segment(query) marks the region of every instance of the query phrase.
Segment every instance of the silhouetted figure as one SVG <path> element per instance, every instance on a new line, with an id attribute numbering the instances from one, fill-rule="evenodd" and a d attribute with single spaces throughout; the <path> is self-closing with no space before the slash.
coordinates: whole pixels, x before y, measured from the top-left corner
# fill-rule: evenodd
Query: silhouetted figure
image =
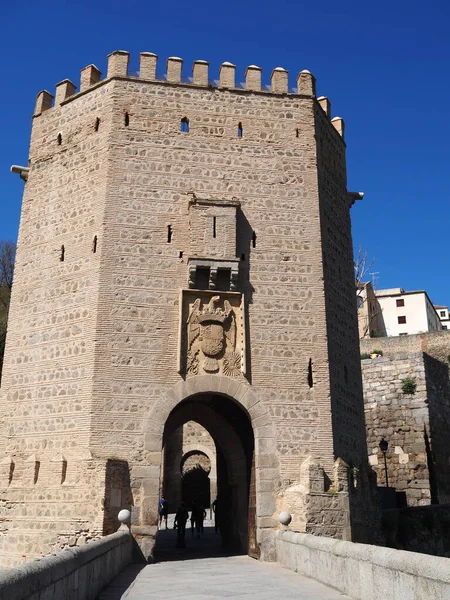
<path id="1" fill-rule="evenodd" d="M 220 507 L 218 502 L 218 498 L 216 497 L 212 504 L 212 508 L 214 515 L 215 532 L 216 534 L 220 531 L 219 530 Z"/>
<path id="2" fill-rule="evenodd" d="M 174 522 L 174 526 L 177 530 L 177 548 L 185 548 L 185 537 L 186 525 L 189 515 L 186 505 L 183 501 L 179 507 L 176 513 Z"/>
<path id="3" fill-rule="evenodd" d="M 194 535 L 196 518 L 197 506 L 196 500 L 194 499 L 191 504 L 191 514 L 190 518 L 191 528 L 191 533 L 192 537 Z"/>
<path id="4" fill-rule="evenodd" d="M 201 504 L 197 506 L 197 510 L 195 522 L 197 534 L 197 538 L 199 538 L 204 532 L 204 519 L 206 518 L 207 514 L 206 510 L 204 509 L 202 504 Z"/>
<path id="5" fill-rule="evenodd" d="M 162 522 L 164 519 L 165 525 L 166 530 L 167 528 L 167 524 L 168 514 L 169 510 L 168 503 L 165 499 L 162 495 L 160 500 L 158 504 L 159 520 L 159 527 L 161 530 L 162 526 Z"/>
<path id="6" fill-rule="evenodd" d="M 236 517 L 237 516 L 232 514 L 232 499 L 230 490 L 227 489 L 219 495 L 216 505 L 216 510 L 218 526 L 222 539 L 222 546 L 225 548 L 231 548 L 233 535 L 232 534 L 233 522 Z"/>

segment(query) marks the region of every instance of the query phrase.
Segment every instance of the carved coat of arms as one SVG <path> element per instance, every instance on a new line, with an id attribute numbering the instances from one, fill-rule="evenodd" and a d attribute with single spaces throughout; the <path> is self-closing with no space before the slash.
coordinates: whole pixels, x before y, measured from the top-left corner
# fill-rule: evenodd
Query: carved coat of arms
<path id="1" fill-rule="evenodd" d="M 202 300 L 198 297 L 193 304 L 187 320 L 187 332 L 188 342 L 186 367 L 189 374 L 195 375 L 199 373 L 199 368 L 208 373 L 218 373 L 221 367 L 224 374 L 235 378 L 241 375 L 241 359 L 240 354 L 236 352 L 236 318 L 233 308 L 228 300 L 223 300 L 223 308 L 220 307 L 220 296 L 213 296 L 207 305 L 202 306 Z"/>

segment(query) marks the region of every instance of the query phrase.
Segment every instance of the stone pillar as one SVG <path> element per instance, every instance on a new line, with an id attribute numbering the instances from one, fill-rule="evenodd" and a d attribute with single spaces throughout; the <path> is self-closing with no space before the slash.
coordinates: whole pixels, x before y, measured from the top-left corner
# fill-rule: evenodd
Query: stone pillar
<path id="1" fill-rule="evenodd" d="M 219 72 L 219 76 L 220 80 L 219 83 L 219 87 L 231 88 L 235 88 L 235 74 L 236 66 L 229 62 L 224 62 L 220 67 Z"/>
<path id="2" fill-rule="evenodd" d="M 342 137 L 344 137 L 345 128 L 345 124 L 343 119 L 340 117 L 335 117 L 330 121 L 341 136 Z"/>
<path id="3" fill-rule="evenodd" d="M 140 78 L 152 81 L 156 79 L 156 70 L 158 55 L 148 52 L 141 52 L 140 55 Z"/>
<path id="4" fill-rule="evenodd" d="M 129 56 L 129 52 L 120 50 L 118 50 L 108 55 L 107 77 L 122 76 L 126 77 L 128 73 Z"/>
<path id="5" fill-rule="evenodd" d="M 246 89 L 248 90 L 261 91 L 261 79 L 262 69 L 254 65 L 250 65 L 246 70 L 245 76 L 246 80 Z"/>
<path id="6" fill-rule="evenodd" d="M 208 76 L 209 62 L 202 60 L 196 60 L 193 65 L 193 80 L 194 84 L 204 86 L 208 86 Z"/>
<path id="7" fill-rule="evenodd" d="M 49 92 L 43 89 L 37 96 L 35 105 L 34 116 L 38 116 L 43 112 L 51 108 L 52 108 L 52 103 L 54 96 Z"/>
<path id="8" fill-rule="evenodd" d="M 181 74 L 183 62 L 182 58 L 176 57 L 169 57 L 167 60 L 167 82 L 178 83 L 181 81 Z"/>
<path id="9" fill-rule="evenodd" d="M 282 94 L 284 93 L 288 93 L 288 71 L 280 67 L 278 67 L 273 70 L 271 77 L 271 91 L 274 93 L 278 93 Z"/>
<path id="10" fill-rule="evenodd" d="M 307 70 L 303 70 L 298 74 L 297 80 L 298 94 L 309 95 L 315 96 L 315 79 L 313 75 Z"/>
<path id="11" fill-rule="evenodd" d="M 101 72 L 99 70 L 95 65 L 91 64 L 81 70 L 80 85 L 80 91 L 83 91 L 88 88 L 94 85 L 100 81 Z"/>
<path id="12" fill-rule="evenodd" d="M 322 96 L 317 99 L 319 104 L 326 114 L 329 119 L 331 116 L 331 104 L 328 98 L 323 96 Z"/>
<path id="13" fill-rule="evenodd" d="M 76 87 L 69 79 L 65 79 L 57 84 L 56 85 L 55 106 L 59 105 L 70 96 L 74 94 Z"/>

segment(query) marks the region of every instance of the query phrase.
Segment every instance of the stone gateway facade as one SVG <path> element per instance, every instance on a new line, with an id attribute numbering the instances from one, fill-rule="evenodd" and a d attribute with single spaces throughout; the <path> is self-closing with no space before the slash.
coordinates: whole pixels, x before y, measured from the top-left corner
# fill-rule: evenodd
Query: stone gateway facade
<path id="1" fill-rule="evenodd" d="M 285 69 L 275 68 L 269 86 L 261 84 L 261 68 L 249 66 L 244 84 L 235 82 L 235 65 L 223 63 L 217 80 L 211 80 L 206 61 L 195 61 L 192 78 L 182 76 L 182 59 L 169 57 L 165 75 L 157 75 L 155 54 L 141 53 L 139 74 L 128 72 L 129 53 L 120 50 L 109 55 L 106 79 L 93 64 L 82 70 L 79 92 L 68 79 L 57 84 L 55 98 L 45 90 L 37 96 L 20 227 L 15 277 L 1 390 L 0 558 L 3 567 L 105 534 L 117 527 L 115 516 L 120 508 L 132 508 L 132 531 L 147 558 L 155 543 L 158 498 L 161 488 L 164 443 L 187 423 L 195 422 L 213 438 L 217 453 L 216 492 L 234 516 L 229 542 L 265 560 L 274 559 L 278 510 L 292 512 L 294 529 L 345 539 L 372 541 L 377 534 L 373 490 L 367 460 L 349 209 L 359 194 L 347 192 L 343 120 L 330 117 L 330 101 L 316 97 L 314 76 L 303 70 L 291 89 Z"/>

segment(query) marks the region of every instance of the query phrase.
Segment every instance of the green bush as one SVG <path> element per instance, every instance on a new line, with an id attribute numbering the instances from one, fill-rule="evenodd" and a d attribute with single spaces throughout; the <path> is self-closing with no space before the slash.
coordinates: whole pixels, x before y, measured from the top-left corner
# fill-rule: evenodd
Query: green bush
<path id="1" fill-rule="evenodd" d="M 362 353 L 361 356 L 361 360 L 369 359 L 370 358 L 370 354 L 368 353 Z"/>
<path id="2" fill-rule="evenodd" d="M 416 393 L 417 385 L 415 378 L 409 377 L 409 376 L 402 379 L 401 384 L 401 388 L 402 390 L 405 395 L 413 395 Z"/>
<path id="3" fill-rule="evenodd" d="M 384 331 L 374 330 L 370 337 L 374 338 L 385 337 Z"/>
<path id="4" fill-rule="evenodd" d="M 377 355 L 383 356 L 383 351 L 379 349 L 375 349 L 371 352 L 374 354 L 379 354 Z"/>

